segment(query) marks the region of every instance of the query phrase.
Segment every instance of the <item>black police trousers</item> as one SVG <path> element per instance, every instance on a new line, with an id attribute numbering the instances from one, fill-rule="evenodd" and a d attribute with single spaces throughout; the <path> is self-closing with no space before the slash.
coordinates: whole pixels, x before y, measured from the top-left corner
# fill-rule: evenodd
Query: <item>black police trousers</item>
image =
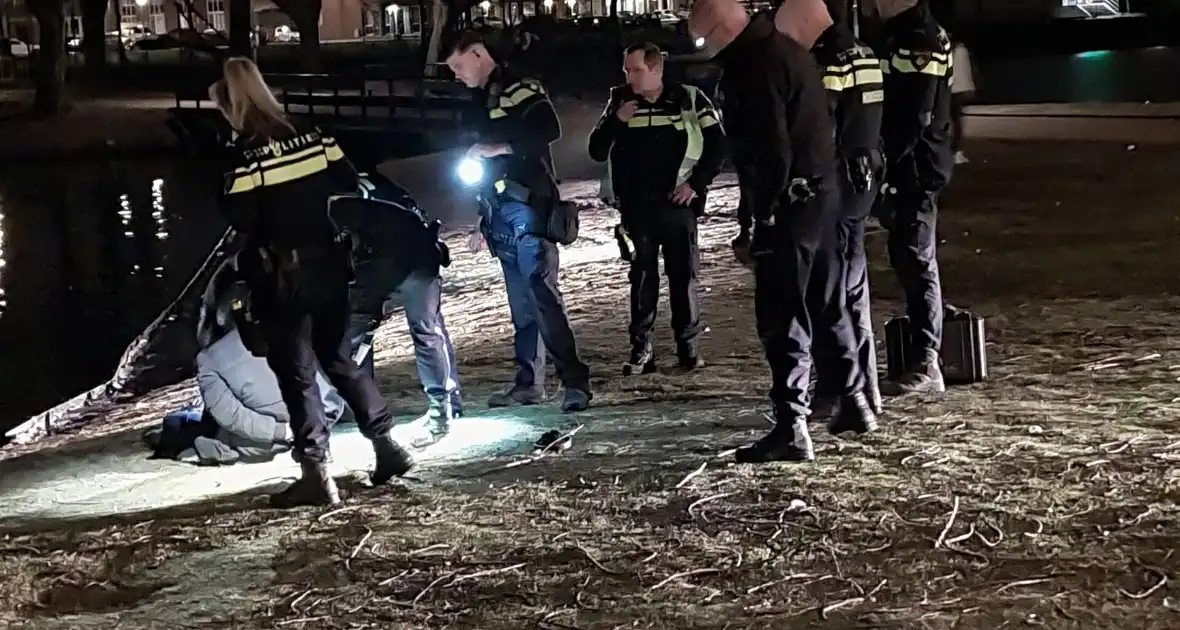
<path id="1" fill-rule="evenodd" d="M 817 376 L 816 397 L 831 398 L 849 394 L 858 389 L 863 389 L 870 400 L 878 400 L 876 347 L 871 315 L 867 257 L 865 247 L 865 222 L 876 194 L 875 190 L 859 193 L 846 186 L 842 198 L 843 218 L 839 219 L 835 227 L 835 233 L 838 262 L 842 269 L 841 293 L 844 301 L 844 312 L 848 320 L 847 326 L 838 326 L 838 335 L 851 334 L 850 346 L 855 349 L 857 374 L 848 374 L 844 348 L 840 346 L 833 348 L 817 345 L 814 349 Z M 834 361 L 826 361 L 829 356 L 839 357 Z"/>
<path id="2" fill-rule="evenodd" d="M 838 196 L 822 192 L 810 202 L 794 204 L 782 213 L 774 226 L 758 226 L 752 249 L 755 260 L 755 304 L 757 327 L 772 374 L 771 399 L 778 419 L 810 416 L 809 389 L 813 349 L 824 354 L 821 364 L 816 365 L 818 373 L 827 375 L 839 395 L 852 392 L 863 385 L 854 337 L 845 307 L 844 284 L 845 267 L 839 252 L 836 230 Z"/>
<path id="3" fill-rule="evenodd" d="M 938 190 L 924 190 L 917 186 L 910 187 L 894 184 L 898 189 L 892 200 L 892 221 L 889 227 L 888 246 L 889 259 L 903 289 L 906 301 L 906 313 L 913 327 L 912 346 L 906 356 L 921 360 L 929 350 L 936 353 L 940 350 L 943 327 L 943 300 L 936 252 L 937 202 L 939 194 Z"/>
<path id="4" fill-rule="evenodd" d="M 691 348 L 696 342 L 700 327 L 700 314 L 698 288 L 699 258 L 697 218 L 689 207 L 670 205 L 644 209 L 644 215 L 626 226 L 635 250 L 629 273 L 631 317 L 629 333 L 633 347 L 641 348 L 650 342 L 651 332 L 654 326 L 659 298 L 659 257 L 662 249 L 665 270 L 668 280 L 672 330 L 678 349 Z"/>
<path id="5" fill-rule="evenodd" d="M 555 242 L 527 233 L 524 222 L 504 219 L 527 215 L 529 207 L 518 202 L 505 202 L 498 209 L 503 222 L 493 227 L 489 244 L 502 267 L 514 329 L 514 357 L 516 366 L 515 387 L 523 389 L 544 389 L 546 349 L 553 360 L 558 377 L 566 388 L 589 391 L 589 368 L 580 358 L 562 294 L 558 286 L 559 252 Z"/>
<path id="6" fill-rule="evenodd" d="M 455 415 L 462 415 L 462 405 L 456 355 L 441 310 L 441 281 L 436 268 L 413 271 L 399 284 L 391 298 L 402 303 L 409 333 L 413 342 L 417 372 L 431 409 L 438 410 L 449 404 Z M 354 313 L 349 337 L 354 350 L 362 343 L 370 341 L 370 334 L 381 324 L 380 311 L 373 313 Z M 374 377 L 372 348 L 360 361 L 360 367 L 368 376 Z"/>
<path id="7" fill-rule="evenodd" d="M 360 431 L 366 438 L 373 439 L 389 432 L 392 425 L 391 411 L 372 380 L 360 370 L 351 357 L 351 344 L 347 334 L 350 320 L 349 271 L 344 255 L 333 252 L 319 257 L 303 256 L 298 270 L 284 274 L 281 287 L 271 283 L 251 282 L 252 295 L 262 300 L 257 304 L 262 333 L 268 346 L 267 361 L 277 379 L 284 402 L 289 410 L 296 457 L 299 461 L 325 462 L 329 452 L 329 429 L 316 379 L 317 365 L 353 411 Z"/>

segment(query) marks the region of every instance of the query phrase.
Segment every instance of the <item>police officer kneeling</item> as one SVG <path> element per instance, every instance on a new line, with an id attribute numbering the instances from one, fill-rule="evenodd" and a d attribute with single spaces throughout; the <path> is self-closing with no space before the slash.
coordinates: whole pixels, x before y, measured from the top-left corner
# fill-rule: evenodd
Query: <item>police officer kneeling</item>
<path id="1" fill-rule="evenodd" d="M 724 133 L 709 99 L 694 86 L 667 83 L 663 80 L 664 56 L 658 47 L 651 43 L 632 46 L 625 51 L 624 68 L 628 84 L 612 89 L 609 102 L 589 139 L 589 154 L 596 162 L 609 162 L 609 180 L 626 235 L 634 246 L 629 277 L 631 284 L 630 358 L 624 366 L 624 375 L 655 371 L 654 354 L 650 336 L 655 321 L 659 292 L 659 255 L 662 247 L 669 284 L 669 298 L 679 366 L 690 371 L 702 365 L 697 348 L 700 320 L 697 278 L 699 267 L 697 217 L 703 214 L 706 189 L 719 172 L 724 156 Z"/>
<path id="2" fill-rule="evenodd" d="M 724 71 L 720 82 L 727 129 L 745 201 L 741 207 L 753 216 L 754 234 L 741 233 L 734 247 L 739 257 L 754 264 L 756 322 L 772 374 L 771 396 L 776 422 L 774 430 L 752 445 L 737 450 L 738 462 L 801 461 L 815 458 L 807 424 L 810 413 L 808 395 L 813 334 L 849 355 L 848 319 L 843 316 L 834 244 L 839 201 L 833 125 L 820 73 L 807 48 L 820 33 L 802 30 L 793 38 L 778 32 L 772 14 L 760 14 L 751 20 L 739 0 L 697 0 L 690 21 L 690 32 L 705 38 L 707 49 L 716 50 Z M 849 431 L 866 432 L 876 429 L 876 418 L 858 391 L 852 390 L 828 429 L 833 434 Z"/>
<path id="3" fill-rule="evenodd" d="M 470 239 L 472 251 L 479 251 L 485 242 L 502 265 L 515 333 L 516 378 L 511 388 L 488 399 L 491 407 L 537 404 L 545 400 L 544 375 L 546 349 L 551 356 L 564 387 L 563 412 L 587 410 L 591 397 L 588 366 L 580 359 L 562 295 L 558 285 L 559 255 L 555 239 L 572 237 L 568 234 L 557 234 L 556 226 L 568 228 L 569 223 L 562 220 L 570 211 L 560 199 L 553 170 L 550 144 L 561 137 L 560 122 L 543 85 L 536 79 L 515 74 L 511 68 L 498 63 L 484 43 L 482 33 L 463 33 L 450 49 L 446 62 L 459 81 L 475 92 L 476 104 L 481 105 L 475 129 L 478 139 L 466 154 L 469 159 L 481 161 L 485 177 L 479 189 L 480 209 L 479 232 Z"/>
<path id="4" fill-rule="evenodd" d="M 393 415 L 374 384 L 353 362 L 346 333 L 349 321 L 350 254 L 328 214 L 328 200 L 335 193 L 357 189 L 357 174 L 334 140 L 310 125 L 288 120 L 252 60 L 231 57 L 224 65 L 224 79 L 213 87 L 214 99 L 235 131 L 234 150 L 237 166 L 227 173 L 222 206 L 230 223 L 246 241 L 238 259 L 240 272 L 250 288 L 252 317 L 257 318 L 268 364 L 274 372 L 289 412 L 295 447 L 294 454 L 302 468 L 302 477 L 287 489 L 271 498 L 276 507 L 334 504 L 340 501 L 336 485 L 328 474 L 329 432 L 316 382 L 317 362 L 354 412 L 362 434 L 372 441 L 377 459 L 371 481 L 378 485 L 407 472 L 412 467 L 412 457 L 389 436 Z"/>

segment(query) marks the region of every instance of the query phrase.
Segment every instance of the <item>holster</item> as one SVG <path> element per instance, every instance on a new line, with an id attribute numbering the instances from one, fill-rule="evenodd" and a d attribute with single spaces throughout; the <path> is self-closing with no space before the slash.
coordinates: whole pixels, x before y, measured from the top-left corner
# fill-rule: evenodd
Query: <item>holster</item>
<path id="1" fill-rule="evenodd" d="M 230 302 L 231 314 L 242 341 L 247 350 L 255 357 L 265 357 L 268 352 L 268 347 L 263 330 L 263 325 L 259 319 L 254 298 L 245 282 L 238 281 L 231 287 L 232 297 Z"/>

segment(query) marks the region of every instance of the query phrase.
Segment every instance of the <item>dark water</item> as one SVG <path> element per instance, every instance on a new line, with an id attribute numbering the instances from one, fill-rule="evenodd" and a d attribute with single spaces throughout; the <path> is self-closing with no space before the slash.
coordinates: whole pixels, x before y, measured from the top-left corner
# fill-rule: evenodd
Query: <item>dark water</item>
<path id="1" fill-rule="evenodd" d="M 212 202 L 221 176 L 207 165 L 192 161 L 158 159 L 147 161 L 92 162 L 5 168 L 0 179 L 3 246 L 0 280 L 4 304 L 0 328 L 0 428 L 4 428 L 108 378 L 125 346 L 178 294 L 225 228 Z"/>
<path id="2" fill-rule="evenodd" d="M 1031 57 L 975 57 L 975 72 L 977 87 L 983 100 L 994 104 L 1061 102 L 1159 102 L 1180 101 L 1180 48 L 1156 47 L 1136 50 L 1118 51 L 1099 50 L 1080 53 Z"/>

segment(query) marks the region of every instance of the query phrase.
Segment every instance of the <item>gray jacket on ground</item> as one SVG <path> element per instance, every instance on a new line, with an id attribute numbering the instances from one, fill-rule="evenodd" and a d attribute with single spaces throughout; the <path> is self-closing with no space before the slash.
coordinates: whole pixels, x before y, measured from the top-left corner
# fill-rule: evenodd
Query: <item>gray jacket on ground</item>
<path id="1" fill-rule="evenodd" d="M 277 380 L 264 358 L 255 357 L 245 347 L 235 328 L 197 355 L 197 381 L 206 411 L 220 428 L 215 438 L 197 438 L 196 451 L 202 463 L 230 464 L 239 461 L 265 461 L 290 448 L 289 413 L 282 399 Z M 338 393 L 321 374 L 317 374 L 317 382 L 324 400 L 326 414 L 331 424 L 343 415 L 345 404 Z"/>

